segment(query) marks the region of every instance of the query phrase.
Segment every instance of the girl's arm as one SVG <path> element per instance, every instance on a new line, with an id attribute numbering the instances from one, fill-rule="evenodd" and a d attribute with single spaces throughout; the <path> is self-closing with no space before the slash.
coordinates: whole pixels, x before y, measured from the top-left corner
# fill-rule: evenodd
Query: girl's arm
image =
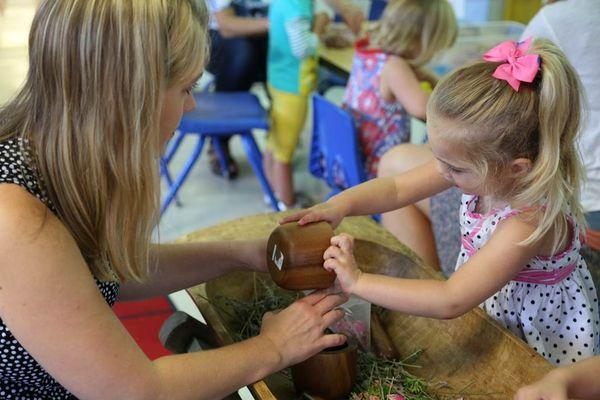
<path id="1" fill-rule="evenodd" d="M 430 95 L 422 88 L 419 80 L 412 67 L 403 59 L 395 56 L 391 56 L 382 70 L 381 85 L 382 96 L 389 101 L 397 100 L 409 114 L 422 120 L 426 120 L 426 105 Z"/>
<path id="2" fill-rule="evenodd" d="M 395 177 L 376 178 L 346 190 L 328 200 L 324 203 L 291 215 L 283 219 L 282 223 L 298 220 L 301 225 L 322 220 L 330 222 L 335 228 L 345 216 L 360 215 L 369 215 L 388 212 L 419 201 L 447 189 L 453 185 L 438 172 L 436 160 L 431 161 Z"/>
<path id="3" fill-rule="evenodd" d="M 600 398 L 600 363 L 600 357 L 596 356 L 567 366 L 556 369 L 550 372 L 542 379 L 528 386 L 521 388 L 515 395 L 515 400 L 566 400 L 572 398 L 587 400 L 597 399 Z"/>
<path id="4" fill-rule="evenodd" d="M 326 3 L 337 11 L 350 28 L 356 35 L 360 34 L 365 17 L 361 9 L 356 6 L 349 0 L 325 0 Z"/>
<path id="5" fill-rule="evenodd" d="M 446 281 L 407 279 L 403 279 L 380 275 L 361 273 L 358 269 L 352 253 L 352 241 L 345 235 L 332 239 L 332 245 L 325 253 L 325 268 L 335 271 L 344 292 L 356 295 L 380 306 L 412 315 L 444 319 L 455 318 L 469 311 L 497 292 L 520 272 L 525 264 L 538 253 L 540 245 L 522 246 L 517 243 L 526 239 L 536 228 L 516 217 L 501 222 L 489 242 L 483 247 Z"/>
<path id="6" fill-rule="evenodd" d="M 265 239 L 238 241 L 220 241 L 180 244 L 163 244 L 153 246 L 151 258 L 153 262 L 152 270 L 154 273 L 148 281 L 143 283 L 126 283 L 122 285 L 119 295 L 119 300 L 137 300 L 160 295 L 165 295 L 180 290 L 185 289 L 235 271 L 250 270 L 266 272 L 266 237 Z"/>
<path id="7" fill-rule="evenodd" d="M 269 22 L 267 17 L 260 18 L 240 17 L 236 16 L 232 8 L 226 8 L 213 14 L 217 22 L 219 33 L 225 38 L 241 37 L 246 36 L 266 34 L 269 28 Z"/>
<path id="8" fill-rule="evenodd" d="M 209 399 L 220 398 L 240 387 L 253 382 L 287 365 L 298 362 L 324 348 L 343 342 L 342 336 L 322 335 L 325 327 L 342 316 L 341 311 L 330 311 L 346 299 L 320 293 L 296 303 L 277 314 L 270 314 L 265 317 L 261 334 L 255 338 L 216 350 L 164 357 L 150 362 L 121 324 L 103 298 L 73 238 L 63 224 L 34 197 L 15 185 L 0 185 L 0 303 L 0 316 L 15 337 L 44 369 L 78 398 L 93 399 Z"/>

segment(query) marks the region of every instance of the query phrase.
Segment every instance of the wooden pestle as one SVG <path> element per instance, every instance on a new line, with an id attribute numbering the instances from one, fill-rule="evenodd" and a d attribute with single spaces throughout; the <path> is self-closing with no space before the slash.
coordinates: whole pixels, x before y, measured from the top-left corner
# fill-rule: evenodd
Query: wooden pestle
<path id="1" fill-rule="evenodd" d="M 323 254 L 330 245 L 331 238 L 334 234 L 333 230 L 329 224 L 325 222 L 312 223 L 301 227 L 296 221 L 278 226 L 271 234 L 268 241 L 266 254 L 269 271 L 274 282 L 282 288 L 290 290 L 299 290 L 322 289 L 329 287 L 334 283 L 336 276 L 334 272 L 327 271 L 323 267 Z"/>

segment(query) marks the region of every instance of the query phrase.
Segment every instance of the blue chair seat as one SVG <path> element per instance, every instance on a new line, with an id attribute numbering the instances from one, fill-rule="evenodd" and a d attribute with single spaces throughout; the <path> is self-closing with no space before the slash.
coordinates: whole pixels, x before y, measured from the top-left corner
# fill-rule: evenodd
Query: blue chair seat
<path id="1" fill-rule="evenodd" d="M 246 131 L 252 129 L 269 129 L 267 113 L 254 94 L 246 92 L 213 92 L 211 93 L 198 93 L 194 95 L 197 105 L 195 109 L 185 114 L 181 121 L 179 130 L 189 132 L 200 132 L 212 135 L 225 134 L 229 135 L 233 132 Z"/>
<path id="2" fill-rule="evenodd" d="M 254 94 L 246 92 L 202 92 L 194 94 L 197 105 L 195 109 L 183 115 L 178 129 L 178 133 L 171 141 L 166 152 L 161 161 L 161 172 L 170 187 L 161 205 L 161 216 L 175 198 L 177 193 L 201 154 L 206 138 L 213 138 L 225 135 L 239 135 L 251 166 L 272 206 L 275 211 L 280 211 L 276 199 L 263 171 L 262 162 L 262 155 L 253 137 L 252 129 L 269 129 L 268 115 Z M 176 178 L 172 180 L 168 165 L 186 135 L 197 135 L 197 142 L 195 148 Z M 213 141 L 217 151 L 223 153 L 218 140 Z"/>

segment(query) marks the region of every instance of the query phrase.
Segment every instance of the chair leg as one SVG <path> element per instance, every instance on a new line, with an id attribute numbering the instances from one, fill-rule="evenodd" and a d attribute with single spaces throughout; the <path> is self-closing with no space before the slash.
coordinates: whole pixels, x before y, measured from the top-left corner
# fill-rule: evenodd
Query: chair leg
<path id="1" fill-rule="evenodd" d="M 254 172 L 258 178 L 264 192 L 269 198 L 272 208 L 276 211 L 280 211 L 277 200 L 268 181 L 265 176 L 262 164 L 262 155 L 257 145 L 251 132 L 248 131 L 241 134 L 242 143 Z"/>
<path id="2" fill-rule="evenodd" d="M 197 160 L 201 154 L 204 144 L 206 136 L 200 134 L 198 137 L 198 142 L 193 152 L 188 159 L 186 163 L 179 174 L 174 182 L 170 187 L 162 203 L 160 212 L 161 216 L 166 210 L 171 202 L 175 197 L 179 189 L 189 174 L 189 173 Z"/>
<path id="3" fill-rule="evenodd" d="M 165 179 L 166 180 L 169 187 L 173 186 L 173 181 L 169 171 L 168 166 L 166 160 L 162 157 L 161 156 L 160 163 L 160 170 L 161 174 Z M 175 204 L 179 207 L 181 207 L 181 203 L 178 198 L 179 197 L 175 196 Z"/>
<path id="4" fill-rule="evenodd" d="M 220 140 L 220 136 L 210 136 L 211 141 L 217 155 L 220 164 L 221 170 L 221 174 L 229 178 L 230 176 L 229 167 L 225 150 Z"/>
<path id="5" fill-rule="evenodd" d="M 165 165 L 168 166 L 172 158 L 179 147 L 182 141 L 186 134 L 186 133 L 181 131 L 177 131 L 175 137 L 168 142 L 167 148 L 163 157 L 165 161 Z"/>

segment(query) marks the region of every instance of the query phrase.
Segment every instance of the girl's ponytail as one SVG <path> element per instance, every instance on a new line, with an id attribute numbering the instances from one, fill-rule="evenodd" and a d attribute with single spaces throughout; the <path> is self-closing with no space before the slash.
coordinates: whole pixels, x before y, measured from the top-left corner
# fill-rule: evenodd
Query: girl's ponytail
<path id="1" fill-rule="evenodd" d="M 556 251 L 562 238 L 569 237 L 569 225 L 564 212 L 567 204 L 576 222 L 584 224 L 583 212 L 580 205 L 580 185 L 584 174 L 577 147 L 577 136 L 579 132 L 582 100 L 579 80 L 576 72 L 560 49 L 545 39 L 537 39 L 532 46 L 529 53 L 539 54 L 541 61 L 541 78 L 538 89 L 539 100 L 538 105 L 538 130 L 539 140 L 537 157 L 532 170 L 524 179 L 523 185 L 525 189 L 515 197 L 520 204 L 543 204 L 545 208 L 542 218 L 535 232 L 524 244 L 533 242 L 542 236 L 554 225 L 555 231 L 553 247 Z"/>

